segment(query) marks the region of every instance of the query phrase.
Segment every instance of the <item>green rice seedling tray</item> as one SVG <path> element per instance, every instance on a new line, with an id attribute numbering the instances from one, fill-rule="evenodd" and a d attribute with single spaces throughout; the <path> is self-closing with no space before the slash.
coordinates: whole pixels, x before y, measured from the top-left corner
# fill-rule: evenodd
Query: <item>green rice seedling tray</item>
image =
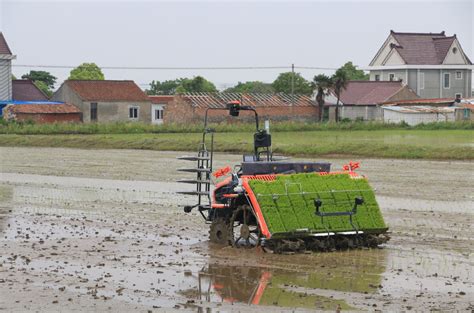
<path id="1" fill-rule="evenodd" d="M 379 233 L 387 231 L 387 227 L 384 221 L 373 190 L 365 177 L 346 173 L 322 175 L 318 173 L 303 173 L 288 175 L 277 175 L 273 181 L 265 181 L 257 179 L 249 179 L 249 184 L 256 199 L 272 237 L 281 237 L 303 232 L 310 234 L 317 233 L 355 231 L 354 227 L 351 225 L 349 216 L 326 216 L 322 217 L 315 214 L 316 208 L 314 202 L 315 198 L 321 200 L 322 204 L 320 211 L 325 213 L 336 212 L 347 212 L 352 210 L 356 197 L 363 197 L 364 203 L 357 206 L 357 211 L 352 217 L 354 226 L 365 233 Z"/>

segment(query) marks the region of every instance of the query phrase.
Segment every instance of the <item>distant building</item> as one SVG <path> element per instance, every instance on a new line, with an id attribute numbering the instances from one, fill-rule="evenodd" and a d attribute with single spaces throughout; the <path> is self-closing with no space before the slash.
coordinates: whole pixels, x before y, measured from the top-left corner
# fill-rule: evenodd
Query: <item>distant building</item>
<path id="1" fill-rule="evenodd" d="M 175 96 L 171 95 L 150 95 L 149 97 L 152 103 L 152 124 L 162 124 L 164 120 L 164 116 L 166 109 L 167 105 L 173 101 Z"/>
<path id="2" fill-rule="evenodd" d="M 12 96 L 13 100 L 18 101 L 48 101 L 48 96 L 43 93 L 34 83 L 33 81 L 29 80 L 12 80 Z"/>
<path id="3" fill-rule="evenodd" d="M 151 102 L 149 98 L 133 81 L 97 80 L 66 80 L 52 96 L 52 101 L 59 101 L 69 103 L 74 105 L 82 111 L 83 122 L 108 122 L 131 121 L 138 121 L 148 123 L 152 122 L 151 115 Z"/>
<path id="4" fill-rule="evenodd" d="M 6 105 L 3 109 L 3 115 L 5 120 L 14 120 L 20 122 L 31 121 L 37 123 L 51 123 L 74 122 L 81 122 L 81 111 L 73 105 L 63 103 L 45 102 L 17 101 Z"/>
<path id="5" fill-rule="evenodd" d="M 472 82 L 472 63 L 464 52 L 456 35 L 446 36 L 444 31 L 440 33 L 407 33 L 391 31 L 388 37 L 371 62 L 369 68 L 371 81 L 400 81 L 408 86 L 422 98 L 457 98 L 470 97 Z"/>
<path id="6" fill-rule="evenodd" d="M 383 106 L 383 117 L 385 123 L 399 123 L 404 122 L 411 126 L 416 125 L 422 123 L 445 122 L 451 122 L 455 121 L 455 107 L 443 107 L 421 106 Z"/>
<path id="7" fill-rule="evenodd" d="M 12 60 L 16 58 L 12 53 L 6 41 L 2 32 L 0 32 L 0 100 L 12 100 L 12 92 L 13 94 L 12 85 L 12 69 L 11 64 Z"/>
<path id="8" fill-rule="evenodd" d="M 379 104 L 386 102 L 401 100 L 409 100 L 418 98 L 415 92 L 408 87 L 400 82 L 390 81 L 349 81 L 345 89 L 341 90 L 339 113 L 340 119 L 346 119 L 354 120 L 358 119 L 365 120 L 382 120 L 382 111 Z M 333 89 L 325 100 L 325 117 L 330 120 L 335 120 L 335 114 L 337 99 Z"/>
<path id="9" fill-rule="evenodd" d="M 249 93 L 245 94 L 231 93 L 187 93 L 175 96 L 173 101 L 168 103 L 164 117 L 164 123 L 184 123 L 203 122 L 205 114 L 207 108 L 225 108 L 227 103 L 237 100 L 241 101 L 242 105 L 247 105 L 255 108 L 262 120 L 267 118 L 273 121 L 282 120 L 307 120 L 316 121 L 318 118 L 318 108 L 315 102 L 306 96 L 300 95 L 291 96 L 286 94 L 267 94 Z M 229 116 L 228 112 L 223 111 L 212 111 L 209 115 L 209 121 L 226 121 L 230 122 L 236 119 Z M 253 113 L 248 111 L 243 111 L 238 121 L 249 120 L 253 118 Z"/>

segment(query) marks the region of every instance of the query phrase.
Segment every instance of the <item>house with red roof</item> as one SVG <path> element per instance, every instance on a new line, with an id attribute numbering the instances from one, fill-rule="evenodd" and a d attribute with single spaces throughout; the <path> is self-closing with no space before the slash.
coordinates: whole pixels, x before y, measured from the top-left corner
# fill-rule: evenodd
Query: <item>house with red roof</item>
<path id="1" fill-rule="evenodd" d="M 44 102 L 34 101 L 16 101 L 15 103 L 9 104 L 3 109 L 3 115 L 6 120 L 14 120 L 18 122 L 22 122 L 31 121 L 37 123 L 65 123 L 81 122 L 81 111 L 73 105 L 65 103 L 56 103 L 48 101 Z"/>
<path id="2" fill-rule="evenodd" d="M 66 80 L 52 96 L 52 101 L 59 101 L 69 103 L 75 105 L 82 113 L 82 118 L 83 122 L 103 122 L 138 121 L 148 123 L 152 121 L 151 103 L 150 99 L 133 81 L 127 80 Z"/>
<path id="3" fill-rule="evenodd" d="M 371 81 L 400 81 L 408 86 L 422 98 L 458 98 L 471 97 L 472 73 L 473 66 L 471 61 L 465 53 L 456 35 L 446 36 L 445 32 L 435 33 L 414 33 L 396 32 L 392 30 L 389 35 L 372 60 L 368 68 Z"/>
<path id="4" fill-rule="evenodd" d="M 341 91 L 339 102 L 339 106 L 340 119 L 361 120 L 382 120 L 382 110 L 380 106 L 383 103 L 405 100 L 410 100 L 418 98 L 417 94 L 406 85 L 399 81 L 349 81 L 345 89 Z M 325 110 L 324 115 L 326 119 L 335 120 L 335 110 L 337 101 L 337 97 L 333 90 L 331 90 L 325 100 Z"/>

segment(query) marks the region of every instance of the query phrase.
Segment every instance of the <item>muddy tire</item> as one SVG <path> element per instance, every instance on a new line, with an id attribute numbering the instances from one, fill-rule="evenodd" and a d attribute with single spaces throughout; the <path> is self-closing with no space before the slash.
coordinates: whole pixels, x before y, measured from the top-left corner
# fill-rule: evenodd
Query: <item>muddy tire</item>
<path id="1" fill-rule="evenodd" d="M 257 220 L 249 205 L 242 205 L 237 208 L 233 213 L 230 219 L 228 237 L 231 245 L 236 248 L 252 248 L 260 246 L 261 238 L 261 234 L 259 225 Z"/>
<path id="2" fill-rule="evenodd" d="M 223 218 L 216 218 L 211 224 L 209 234 L 210 241 L 217 244 L 223 245 L 227 245 L 229 244 L 229 240 L 228 236 L 229 232 L 229 225 L 227 221 Z"/>

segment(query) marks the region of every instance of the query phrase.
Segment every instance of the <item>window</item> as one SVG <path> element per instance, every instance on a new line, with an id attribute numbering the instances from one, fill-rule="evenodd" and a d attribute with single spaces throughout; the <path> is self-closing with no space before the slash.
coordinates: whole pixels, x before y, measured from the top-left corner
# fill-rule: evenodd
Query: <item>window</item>
<path id="1" fill-rule="evenodd" d="M 456 71 L 455 75 L 456 79 L 462 79 L 462 71 Z"/>
<path id="2" fill-rule="evenodd" d="M 395 79 L 395 74 L 394 73 L 390 73 L 389 76 L 389 81 L 394 81 Z"/>
<path id="3" fill-rule="evenodd" d="M 163 111 L 164 113 L 163 109 L 156 109 L 155 112 L 155 120 L 162 120 L 163 118 Z"/>
<path id="4" fill-rule="evenodd" d="M 419 73 L 420 77 L 419 75 L 419 81 L 420 87 L 418 88 L 423 89 L 425 88 L 425 73 Z"/>
<path id="5" fill-rule="evenodd" d="M 139 115 L 139 107 L 135 106 L 131 106 L 133 107 L 129 107 L 129 118 L 132 119 L 138 119 Z"/>
<path id="6" fill-rule="evenodd" d="M 444 76 L 443 83 L 444 89 L 449 89 L 450 87 L 450 73 L 444 73 L 443 78 Z"/>
<path id="7" fill-rule="evenodd" d="M 470 119 L 470 114 L 471 112 L 469 108 L 464 108 L 463 111 L 463 119 L 468 120 Z"/>
<path id="8" fill-rule="evenodd" d="M 90 120 L 92 121 L 96 121 L 97 119 L 97 103 L 90 103 Z"/>
<path id="9" fill-rule="evenodd" d="M 455 47 L 453 47 L 452 51 L 455 55 L 457 53 L 458 49 Z"/>
<path id="10" fill-rule="evenodd" d="M 152 107 L 152 123 L 157 124 L 162 124 L 164 115 L 165 104 L 153 104 Z"/>
<path id="11" fill-rule="evenodd" d="M 462 99 L 462 94 L 460 93 L 456 93 L 455 95 L 455 99 L 459 101 Z"/>
<path id="12" fill-rule="evenodd" d="M 380 76 L 381 75 L 377 74 L 375 76 L 375 81 L 380 81 Z"/>

